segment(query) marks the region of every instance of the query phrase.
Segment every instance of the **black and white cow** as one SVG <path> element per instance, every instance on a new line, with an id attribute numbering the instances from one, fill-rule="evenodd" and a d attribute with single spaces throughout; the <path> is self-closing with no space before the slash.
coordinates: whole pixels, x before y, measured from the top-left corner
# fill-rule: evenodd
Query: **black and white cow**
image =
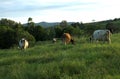
<path id="1" fill-rule="evenodd" d="M 21 49 L 25 49 L 28 48 L 29 44 L 27 40 L 24 38 L 22 38 L 19 42 L 19 46 Z"/>

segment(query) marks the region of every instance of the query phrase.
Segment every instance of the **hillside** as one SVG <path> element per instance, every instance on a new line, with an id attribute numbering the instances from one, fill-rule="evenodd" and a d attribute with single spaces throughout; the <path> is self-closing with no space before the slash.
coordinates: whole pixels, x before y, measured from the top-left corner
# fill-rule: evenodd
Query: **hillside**
<path id="1" fill-rule="evenodd" d="M 36 25 L 41 25 L 39 26 L 47 27 L 59 25 L 59 22 L 38 22 L 40 23 L 36 23 Z"/>
<path id="2" fill-rule="evenodd" d="M 56 26 L 60 24 L 60 22 L 39 22 L 34 24 L 37 25 L 35 26 L 39 25 L 43 27 L 47 27 Z M 68 22 L 68 26 L 69 25 L 72 23 L 75 23 L 73 22 Z M 23 24 L 25 27 L 27 23 L 24 23 L 26 24 Z"/>
<path id="3" fill-rule="evenodd" d="M 15 48 L 8 49 L 4 50 L 0 50 L 0 79 L 120 79 L 120 37 L 120 33 L 118 34 L 113 34 L 111 38 L 112 40 L 112 44 L 110 44 L 104 43 L 106 44 L 100 43 L 96 44 L 94 43 L 92 44 L 87 41 L 88 39 L 85 37 L 76 38 L 76 43 L 77 44 L 73 45 L 70 44 L 66 46 L 62 44 L 60 40 L 55 44 L 51 44 L 53 43 L 51 41 L 41 42 L 35 43 L 37 44 L 33 47 L 29 48 L 26 50 L 20 50 L 15 47 Z"/>

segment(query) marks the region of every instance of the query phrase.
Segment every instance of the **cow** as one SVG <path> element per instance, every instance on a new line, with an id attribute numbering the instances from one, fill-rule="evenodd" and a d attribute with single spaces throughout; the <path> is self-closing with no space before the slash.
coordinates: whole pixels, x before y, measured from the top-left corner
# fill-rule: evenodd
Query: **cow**
<path id="1" fill-rule="evenodd" d="M 90 41 L 92 42 L 93 41 L 104 41 L 102 42 L 108 41 L 106 42 L 111 43 L 111 39 L 110 38 L 111 32 L 109 30 L 105 29 L 106 30 L 95 30 L 93 33 L 92 37 L 90 37 Z"/>
<path id="2" fill-rule="evenodd" d="M 53 38 L 52 41 L 54 43 L 56 43 L 57 39 L 58 38 Z"/>
<path id="3" fill-rule="evenodd" d="M 71 42 L 73 44 L 74 44 L 74 40 L 69 33 L 64 33 L 62 37 L 63 41 L 63 42 L 65 45 Z"/>
<path id="4" fill-rule="evenodd" d="M 19 45 L 20 49 L 24 49 L 28 48 L 29 44 L 27 40 L 24 38 L 23 38 L 19 41 Z"/>

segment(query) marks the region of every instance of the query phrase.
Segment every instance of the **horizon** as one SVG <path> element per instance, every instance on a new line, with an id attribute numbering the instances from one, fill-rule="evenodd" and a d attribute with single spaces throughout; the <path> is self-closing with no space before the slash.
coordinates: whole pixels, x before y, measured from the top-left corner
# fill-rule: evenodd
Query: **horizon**
<path id="1" fill-rule="evenodd" d="M 92 20 L 89 22 L 84 22 L 80 21 L 82 22 L 76 21 L 68 21 L 66 20 L 64 21 L 70 22 L 68 23 L 72 22 L 77 23 L 75 22 L 84 23 L 89 23 L 98 22 L 110 20 L 118 19 L 120 18 L 115 18 L 111 19 L 108 19 L 96 21 L 97 20 Z M 43 23 L 41 22 L 48 23 L 59 23 L 63 21 L 65 20 L 63 20 L 59 21 L 50 21 L 52 22 L 46 21 L 40 21 L 36 22 L 32 21 L 35 23 Z M 21 21 L 18 22 L 15 20 L 7 18 L 0 18 L 0 21 L 2 19 L 6 19 L 14 21 L 18 23 L 25 24 L 28 22 L 28 18 L 27 17 L 27 21 L 23 23 L 19 22 Z M 32 17 L 32 19 L 33 19 L 33 18 Z"/>
<path id="2" fill-rule="evenodd" d="M 107 0 L 91 0 L 93 1 L 87 0 L 69 0 L 63 1 L 65 0 L 58 1 L 54 0 L 48 1 L 50 0 L 24 0 L 26 1 L 20 0 L 0 0 L 0 9 L 1 14 L 0 15 L 0 19 L 5 18 L 19 22 L 23 24 L 23 23 L 27 23 L 29 17 L 31 17 L 35 23 L 42 22 L 60 22 L 64 20 L 66 20 L 68 22 L 80 22 L 87 23 L 91 22 L 102 21 L 111 19 L 118 18 L 120 17 L 119 14 L 120 14 L 119 7 L 120 7 L 119 2 L 118 0 L 111 1 Z"/>

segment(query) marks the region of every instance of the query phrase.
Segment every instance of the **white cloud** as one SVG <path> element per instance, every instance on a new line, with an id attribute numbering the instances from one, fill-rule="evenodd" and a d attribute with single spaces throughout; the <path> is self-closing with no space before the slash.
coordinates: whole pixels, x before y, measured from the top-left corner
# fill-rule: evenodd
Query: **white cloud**
<path id="1" fill-rule="evenodd" d="M 27 22 L 28 17 L 32 17 L 35 22 L 45 21 L 49 21 L 49 22 L 65 20 L 70 21 L 76 21 L 80 22 L 81 21 L 85 22 L 89 22 L 93 20 L 94 18 L 97 22 L 97 20 L 103 20 L 108 19 L 119 18 L 120 11 L 119 10 L 120 5 L 118 0 L 99 0 L 0 0 L 0 18 L 4 18 L 4 17 L 13 19 L 14 20 L 18 22 L 19 21 L 23 23 Z"/>

